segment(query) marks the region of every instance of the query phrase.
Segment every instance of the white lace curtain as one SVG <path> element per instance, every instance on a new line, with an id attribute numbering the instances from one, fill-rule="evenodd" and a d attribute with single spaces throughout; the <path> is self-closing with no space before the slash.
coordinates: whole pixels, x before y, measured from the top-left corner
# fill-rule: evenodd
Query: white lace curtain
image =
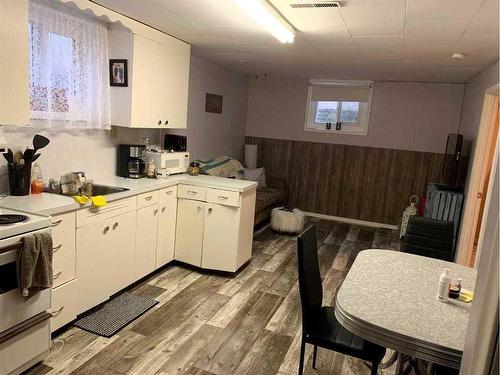
<path id="1" fill-rule="evenodd" d="M 78 13 L 48 0 L 30 0 L 29 5 L 30 75 L 30 98 L 31 122 L 32 126 L 51 127 L 60 127 L 80 129 L 109 129 L 111 124 L 108 60 L 108 33 L 106 24 L 83 13 Z"/>

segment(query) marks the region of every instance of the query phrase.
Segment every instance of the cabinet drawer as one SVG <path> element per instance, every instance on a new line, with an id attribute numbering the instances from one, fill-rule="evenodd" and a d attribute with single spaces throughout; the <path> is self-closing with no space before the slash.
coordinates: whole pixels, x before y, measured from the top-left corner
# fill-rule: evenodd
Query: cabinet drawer
<path id="1" fill-rule="evenodd" d="M 207 202 L 215 203 L 230 206 L 239 207 L 240 203 L 240 192 L 222 190 L 214 189 L 208 189 L 207 194 Z"/>
<path id="2" fill-rule="evenodd" d="M 53 332 L 76 318 L 78 312 L 77 308 L 77 280 L 73 280 L 52 290 L 52 305 L 49 312 L 53 315 L 51 319 L 51 332 Z"/>
<path id="3" fill-rule="evenodd" d="M 52 216 L 52 226 L 51 230 L 53 242 L 53 250 L 54 258 L 56 258 L 75 252 L 75 235 L 76 213 L 74 212 Z"/>
<path id="4" fill-rule="evenodd" d="M 55 258 L 53 261 L 53 289 L 71 280 L 75 279 L 76 270 L 75 257 L 75 252 L 70 254 Z"/>
<path id="5" fill-rule="evenodd" d="M 84 209 L 77 211 L 76 218 L 76 227 L 79 228 L 85 225 L 93 223 L 119 215 L 135 210 L 137 207 L 137 197 L 136 196 L 127 198 L 108 203 L 106 206 L 101 207 L 97 208 L 95 207 Z"/>
<path id="6" fill-rule="evenodd" d="M 171 187 L 165 188 L 160 190 L 159 193 L 160 197 L 160 201 L 164 201 L 170 198 L 176 198 L 177 196 L 177 186 L 173 186 Z"/>
<path id="7" fill-rule="evenodd" d="M 184 185 L 180 184 L 179 186 L 178 184 L 178 197 L 181 198 L 197 200 L 204 201 L 206 200 L 207 190 L 207 188 L 188 185 Z"/>
<path id="8" fill-rule="evenodd" d="M 138 200 L 138 208 L 142 208 L 150 205 L 158 203 L 160 195 L 159 194 L 159 190 L 155 190 L 155 191 L 148 192 L 146 193 L 140 194 L 137 196 Z"/>

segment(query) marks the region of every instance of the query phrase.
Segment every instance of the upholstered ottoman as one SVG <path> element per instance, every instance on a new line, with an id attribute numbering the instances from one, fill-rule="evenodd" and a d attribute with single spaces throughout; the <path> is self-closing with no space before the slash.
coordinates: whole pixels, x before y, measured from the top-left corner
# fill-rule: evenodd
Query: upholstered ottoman
<path id="1" fill-rule="evenodd" d="M 304 227 L 304 218 L 305 216 L 303 212 L 297 209 L 291 209 L 282 207 L 272 209 L 271 216 L 271 228 L 275 231 L 281 233 L 293 234 L 297 234 L 302 232 Z"/>

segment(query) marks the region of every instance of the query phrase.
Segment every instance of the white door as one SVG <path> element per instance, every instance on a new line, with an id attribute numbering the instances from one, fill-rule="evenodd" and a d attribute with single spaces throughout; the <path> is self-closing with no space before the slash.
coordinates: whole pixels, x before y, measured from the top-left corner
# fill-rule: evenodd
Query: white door
<path id="1" fill-rule="evenodd" d="M 206 208 L 204 236 L 203 245 L 202 268 L 213 269 L 234 272 L 237 264 L 239 224 L 238 215 L 239 208 L 235 207 L 208 203 Z"/>
<path id="2" fill-rule="evenodd" d="M 174 259 L 175 234 L 176 230 L 177 210 L 177 198 L 173 195 L 172 197 L 167 197 L 166 201 L 160 202 L 158 225 L 157 247 L 156 268 L 159 268 L 166 264 Z"/>
<path id="3" fill-rule="evenodd" d="M 141 278 L 155 270 L 157 241 L 159 208 L 157 204 L 142 208 L 137 211 L 137 231 L 135 251 L 135 278 L 137 279 Z"/>
<path id="4" fill-rule="evenodd" d="M 131 127 L 153 127 L 154 123 L 153 112 L 153 105 L 155 78 L 157 79 L 156 64 L 156 52 L 155 47 L 156 43 L 135 33 L 133 41 L 132 85 L 131 112 Z"/>
<path id="5" fill-rule="evenodd" d="M 189 83 L 190 47 L 186 44 L 172 39 L 167 45 L 160 45 L 159 51 L 161 55 L 159 70 L 160 80 L 163 86 L 161 92 L 158 96 L 162 114 L 162 126 L 170 128 L 187 128 L 187 122 L 188 89 Z"/>
<path id="6" fill-rule="evenodd" d="M 175 246 L 175 259 L 179 261 L 200 267 L 201 263 L 204 225 L 205 207 L 205 203 L 197 201 L 185 199 L 178 199 L 177 224 Z"/>
<path id="7" fill-rule="evenodd" d="M 136 211 L 131 212 L 112 218 L 110 227 L 112 244 L 109 249 L 112 255 L 112 262 L 108 272 L 108 276 L 111 286 L 111 293 L 115 293 L 133 283 L 137 279 L 134 279 L 134 260 L 136 233 Z"/>
<path id="8" fill-rule="evenodd" d="M 76 264 L 76 270 L 78 281 L 79 311 L 84 311 L 106 300 L 110 296 L 112 288 L 111 281 L 112 277 L 109 273 L 111 265 L 113 261 L 110 249 L 112 243 L 110 239 L 111 235 L 111 219 L 106 220 L 84 226 L 76 230 L 76 247 L 77 251 Z"/>

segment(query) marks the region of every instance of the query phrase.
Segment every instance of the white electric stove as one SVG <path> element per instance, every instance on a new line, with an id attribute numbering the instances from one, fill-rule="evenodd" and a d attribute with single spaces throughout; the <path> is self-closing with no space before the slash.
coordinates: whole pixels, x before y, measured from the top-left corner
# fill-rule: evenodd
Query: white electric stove
<path id="1" fill-rule="evenodd" d="M 27 300 L 22 297 L 17 285 L 17 258 L 22 245 L 22 237 L 36 233 L 51 232 L 51 217 L 9 209 L 0 207 L 0 374 L 18 374 L 40 361 L 48 354 L 50 346 L 50 320 L 51 314 L 47 312 L 51 306 L 51 289 L 46 289 L 41 291 Z"/>

